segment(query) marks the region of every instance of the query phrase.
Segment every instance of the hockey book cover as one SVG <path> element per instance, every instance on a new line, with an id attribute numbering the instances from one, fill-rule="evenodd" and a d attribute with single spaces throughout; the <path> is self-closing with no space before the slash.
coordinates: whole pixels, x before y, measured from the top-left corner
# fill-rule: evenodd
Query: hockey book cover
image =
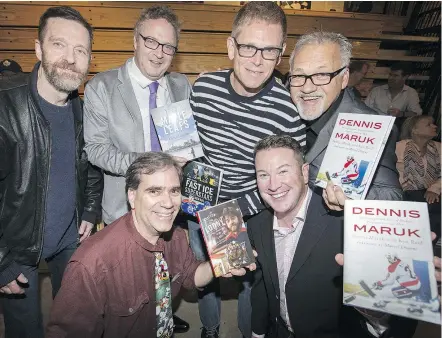
<path id="1" fill-rule="evenodd" d="M 317 176 L 315 184 L 325 189 L 328 181 L 332 181 L 334 185 L 340 186 L 344 192 L 346 196 L 352 199 L 364 199 L 368 191 L 368 189 L 389 136 L 394 123 L 395 118 L 390 116 L 371 115 L 340 113 L 333 130 L 327 149 Z"/>
<path id="2" fill-rule="evenodd" d="M 190 160 L 201 157 L 204 155 L 191 108 L 188 100 L 184 100 L 153 109 L 152 108 L 151 113 L 155 126 L 162 150 L 171 155 L 186 158 Z"/>
<path id="3" fill-rule="evenodd" d="M 190 161 L 183 169 L 183 181 L 181 189 L 182 199 L 181 207 L 183 211 L 195 217 L 197 212 L 206 208 L 216 205 L 218 200 L 223 174 L 223 170 L 205 164 L 194 161 Z"/>
<path id="4" fill-rule="evenodd" d="M 247 233 L 246 225 L 243 221 L 242 213 L 236 200 L 232 200 L 203 210 L 198 212 L 198 217 L 203 235 L 214 273 L 216 277 L 226 274 L 233 268 L 238 268 L 243 267 L 255 262 L 250 242 Z"/>
<path id="5" fill-rule="evenodd" d="M 343 303 L 349 305 L 392 314 L 433 323 L 440 324 L 440 305 L 433 261 L 433 254 L 430 225 L 427 204 L 418 202 L 359 200 L 346 200 L 344 211 L 344 284 Z"/>

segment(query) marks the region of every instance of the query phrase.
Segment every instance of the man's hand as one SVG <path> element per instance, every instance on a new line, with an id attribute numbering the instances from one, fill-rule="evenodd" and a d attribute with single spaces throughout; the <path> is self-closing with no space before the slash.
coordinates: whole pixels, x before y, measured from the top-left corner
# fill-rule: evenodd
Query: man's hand
<path id="1" fill-rule="evenodd" d="M 178 162 L 178 163 L 182 168 L 188 161 L 189 163 L 189 160 L 183 157 L 175 156 L 173 156 L 173 159 Z"/>
<path id="2" fill-rule="evenodd" d="M 334 185 L 332 181 L 328 181 L 326 189 L 323 190 L 323 197 L 326 204 L 331 210 L 340 211 L 344 210 L 344 204 L 346 199 L 348 199 L 340 187 L 336 185 Z"/>
<path id="3" fill-rule="evenodd" d="M 392 107 L 388 109 L 387 113 L 392 116 L 399 117 L 397 116 L 401 115 L 401 113 L 400 109 Z"/>
<path id="4" fill-rule="evenodd" d="M 85 239 L 90 236 L 93 226 L 93 224 L 89 222 L 85 221 L 82 221 L 79 229 L 78 232 L 80 236 L 80 240 L 79 238 L 80 243 Z"/>
<path id="5" fill-rule="evenodd" d="M 235 269 L 231 269 L 228 273 L 222 276 L 222 277 L 229 278 L 233 276 L 242 276 L 246 274 L 246 272 L 245 268 L 246 268 L 251 271 L 257 270 L 256 269 L 256 263 L 252 263 L 244 268 Z M 253 255 L 256 257 L 257 257 L 257 253 L 254 249 L 253 251 Z"/>
<path id="6" fill-rule="evenodd" d="M 17 282 L 17 281 L 23 284 L 29 283 L 26 277 L 21 273 L 17 278 L 6 285 L 0 288 L 0 293 L 9 294 L 24 294 L 25 292 L 24 288 L 21 287 Z"/>
<path id="7" fill-rule="evenodd" d="M 436 280 L 437 282 L 441 282 L 441 258 L 434 256 L 433 261 L 435 268 L 435 274 Z M 345 265 L 344 264 L 344 256 L 342 253 L 338 253 L 335 257 L 335 261 L 341 266 Z M 436 234 L 433 232 L 431 232 L 431 237 L 433 241 L 436 237 Z"/>
<path id="8" fill-rule="evenodd" d="M 436 203 L 439 202 L 439 195 L 431 191 L 427 190 L 424 195 L 425 198 L 428 204 Z"/>

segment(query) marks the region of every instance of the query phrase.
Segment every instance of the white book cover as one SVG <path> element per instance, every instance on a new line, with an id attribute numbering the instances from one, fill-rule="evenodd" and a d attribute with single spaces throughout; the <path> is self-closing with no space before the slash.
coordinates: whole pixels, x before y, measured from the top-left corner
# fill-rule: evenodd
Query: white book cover
<path id="1" fill-rule="evenodd" d="M 366 195 L 394 123 L 395 118 L 390 116 L 358 114 L 340 113 L 334 128 L 319 171 L 316 180 L 315 184 L 323 188 L 325 188 L 329 180 L 342 188 L 346 196 L 352 199 L 364 199 Z"/>
<path id="2" fill-rule="evenodd" d="M 150 110 L 153 119 L 162 150 L 174 156 L 183 157 L 190 160 L 204 156 L 202 147 L 190 105 L 189 100 L 184 100 Z"/>
<path id="3" fill-rule="evenodd" d="M 343 303 L 349 305 L 439 324 L 441 319 L 440 306 L 434 267 L 430 225 L 427 204 L 419 202 L 360 200 L 346 200 L 344 211 L 344 284 Z"/>

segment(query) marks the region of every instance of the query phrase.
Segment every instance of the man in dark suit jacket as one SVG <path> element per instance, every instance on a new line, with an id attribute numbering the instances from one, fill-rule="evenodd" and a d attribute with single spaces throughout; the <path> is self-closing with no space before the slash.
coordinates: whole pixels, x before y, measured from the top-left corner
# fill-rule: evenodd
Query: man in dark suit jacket
<path id="1" fill-rule="evenodd" d="M 339 325 L 342 305 L 342 267 L 335 262 L 335 254 L 342 252 L 343 236 L 342 218 L 330 216 L 320 196 L 312 193 L 308 186 L 308 175 L 309 165 L 304 163 L 301 149 L 298 143 L 288 136 L 270 136 L 257 143 L 255 150 L 255 160 L 258 188 L 263 199 L 273 210 L 268 209 L 248 221 L 248 231 L 251 242 L 258 254 L 257 261 L 258 265 L 251 297 L 253 337 L 316 337 L 341 337 Z M 354 309 L 350 308 L 355 319 L 353 325 L 358 326 L 358 315 Z M 366 336 L 361 328 L 360 334 L 352 336 L 358 338 Z M 295 251 L 294 255 L 286 254 Z"/>

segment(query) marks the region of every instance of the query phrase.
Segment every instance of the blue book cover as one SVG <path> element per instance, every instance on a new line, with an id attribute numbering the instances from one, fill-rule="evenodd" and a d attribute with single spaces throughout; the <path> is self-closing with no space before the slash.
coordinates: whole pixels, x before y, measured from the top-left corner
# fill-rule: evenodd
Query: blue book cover
<path id="1" fill-rule="evenodd" d="M 201 157 L 204 155 L 190 104 L 188 100 L 184 100 L 150 110 L 153 119 L 162 150 L 170 155 L 187 158 L 189 160 Z"/>

